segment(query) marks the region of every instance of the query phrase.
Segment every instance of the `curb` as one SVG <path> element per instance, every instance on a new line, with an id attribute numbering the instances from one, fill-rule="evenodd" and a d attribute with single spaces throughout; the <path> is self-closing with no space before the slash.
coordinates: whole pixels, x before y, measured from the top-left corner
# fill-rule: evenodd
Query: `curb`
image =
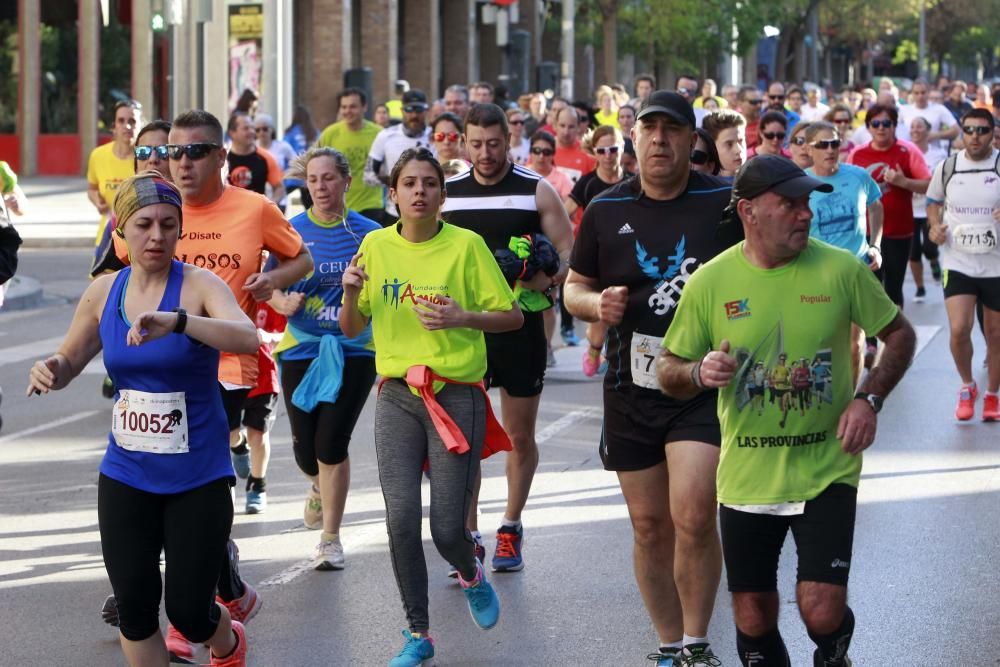
<path id="1" fill-rule="evenodd" d="M 45 249 L 64 248 L 96 248 L 93 237 L 26 237 L 22 236 L 22 241 L 21 248 L 36 249 L 41 248 Z"/>
<path id="2" fill-rule="evenodd" d="M 27 310 L 39 306 L 43 299 L 43 290 L 39 281 L 33 278 L 25 276 L 14 276 L 9 282 L 3 305 L 3 311 Z"/>

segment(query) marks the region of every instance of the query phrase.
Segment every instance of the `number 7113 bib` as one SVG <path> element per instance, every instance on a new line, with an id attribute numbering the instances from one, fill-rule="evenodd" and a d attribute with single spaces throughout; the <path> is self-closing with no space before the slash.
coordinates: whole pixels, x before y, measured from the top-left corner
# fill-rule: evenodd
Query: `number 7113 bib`
<path id="1" fill-rule="evenodd" d="M 114 404 L 112 431 L 117 445 L 126 450 L 160 454 L 177 454 L 189 452 L 189 445 L 185 393 L 180 392 L 154 393 L 122 389 L 119 400 Z"/>

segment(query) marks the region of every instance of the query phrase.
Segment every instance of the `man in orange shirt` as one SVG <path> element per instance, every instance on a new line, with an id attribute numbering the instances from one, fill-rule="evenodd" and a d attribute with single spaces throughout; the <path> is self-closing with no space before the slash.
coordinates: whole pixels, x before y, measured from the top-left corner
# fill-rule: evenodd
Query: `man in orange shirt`
<path id="1" fill-rule="evenodd" d="M 574 107 L 569 106 L 559 112 L 556 118 L 556 133 L 557 143 L 554 161 L 556 168 L 570 177 L 574 184 L 583 175 L 592 171 L 597 167 L 595 158 L 581 149 L 579 137 L 579 119 Z"/>

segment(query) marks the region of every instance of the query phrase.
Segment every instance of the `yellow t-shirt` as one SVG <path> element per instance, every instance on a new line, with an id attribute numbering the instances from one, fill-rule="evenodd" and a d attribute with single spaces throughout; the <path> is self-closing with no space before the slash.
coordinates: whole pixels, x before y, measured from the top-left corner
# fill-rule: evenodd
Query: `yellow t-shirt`
<path id="1" fill-rule="evenodd" d="M 484 377 L 487 365 L 484 333 L 478 329 L 458 328 L 430 331 L 424 328 L 413 309 L 417 296 L 433 297 L 443 295 L 454 299 L 464 310 L 473 312 L 506 311 L 512 309 L 513 294 L 481 236 L 473 232 L 442 222 L 442 229 L 431 239 L 422 243 L 412 243 L 403 238 L 394 226 L 371 232 L 365 236 L 359 250 L 368 280 L 359 295 L 358 304 L 360 312 L 371 319 L 376 356 L 376 370 L 382 377 L 403 378 L 410 367 L 425 364 L 440 376 L 462 382 L 478 382 Z"/>
<path id="2" fill-rule="evenodd" d="M 602 110 L 598 110 L 595 114 L 595 118 L 599 125 L 608 125 L 620 129 L 620 125 L 617 119 L 617 111 L 605 112 Z"/>
<path id="3" fill-rule="evenodd" d="M 91 153 L 88 160 L 87 179 L 91 185 L 96 185 L 102 197 L 109 207 L 113 206 L 114 198 L 121 183 L 128 178 L 135 174 L 134 156 L 130 155 L 125 159 L 120 159 L 113 153 L 113 142 L 95 148 Z M 95 244 L 99 246 L 108 216 L 102 215 L 99 224 Z"/>

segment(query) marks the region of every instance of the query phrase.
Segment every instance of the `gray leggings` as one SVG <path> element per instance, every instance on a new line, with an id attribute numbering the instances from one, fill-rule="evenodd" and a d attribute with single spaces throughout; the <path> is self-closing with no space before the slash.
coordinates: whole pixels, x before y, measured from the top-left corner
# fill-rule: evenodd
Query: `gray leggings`
<path id="1" fill-rule="evenodd" d="M 422 517 L 421 484 L 424 460 L 429 458 L 431 495 L 430 524 L 432 539 L 441 556 L 458 570 L 463 579 L 470 580 L 476 575 L 473 540 L 466 528 L 466 520 L 472 497 L 472 489 L 478 472 L 486 425 L 485 398 L 478 387 L 447 385 L 437 394 L 437 400 L 460 428 L 470 446 L 470 451 L 460 455 L 450 453 L 440 438 L 422 401 L 401 380 L 390 380 L 383 385 L 376 404 L 375 427 L 375 442 L 380 478 L 386 509 L 386 522 L 394 571 L 411 632 L 426 633 L 429 628 L 428 599 L 428 578 L 422 543 L 421 525 Z"/>

